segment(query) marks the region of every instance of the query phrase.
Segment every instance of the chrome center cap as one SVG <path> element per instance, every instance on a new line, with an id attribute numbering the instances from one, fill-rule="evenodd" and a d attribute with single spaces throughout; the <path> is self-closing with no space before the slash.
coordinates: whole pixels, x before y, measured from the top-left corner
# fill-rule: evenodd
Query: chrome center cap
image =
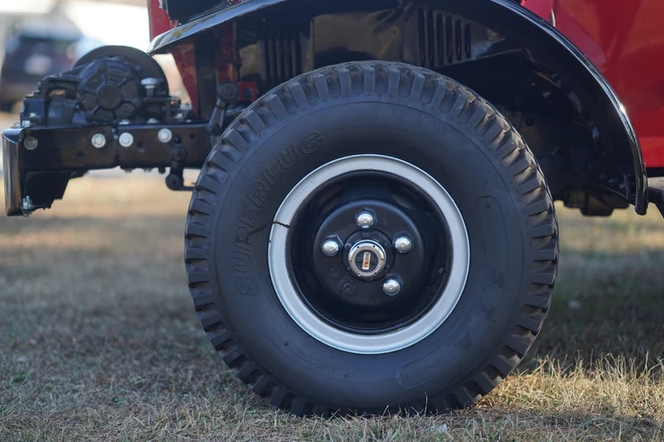
<path id="1" fill-rule="evenodd" d="M 371 240 L 362 240 L 351 247 L 348 256 L 348 262 L 352 273 L 356 276 L 363 279 L 370 279 L 380 274 L 385 267 L 386 263 L 386 254 L 384 249 L 378 242 Z"/>

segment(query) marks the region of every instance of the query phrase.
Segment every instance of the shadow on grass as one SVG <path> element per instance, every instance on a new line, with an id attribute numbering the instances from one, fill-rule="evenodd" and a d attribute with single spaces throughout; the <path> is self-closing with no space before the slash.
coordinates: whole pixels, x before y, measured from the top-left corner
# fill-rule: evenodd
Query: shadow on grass
<path id="1" fill-rule="evenodd" d="M 664 253 L 651 251 L 637 254 L 592 253 L 591 257 L 582 256 L 585 266 L 562 268 L 556 293 L 545 324 L 535 344 L 521 367 L 531 369 L 537 365 L 537 361 L 545 358 L 557 361 L 564 367 L 573 367 L 580 362 L 591 364 L 595 361 L 606 360 L 607 356 L 632 360 L 639 367 L 655 366 L 664 355 L 664 279 L 661 269 Z M 564 262 L 566 257 L 563 252 L 561 258 Z"/>

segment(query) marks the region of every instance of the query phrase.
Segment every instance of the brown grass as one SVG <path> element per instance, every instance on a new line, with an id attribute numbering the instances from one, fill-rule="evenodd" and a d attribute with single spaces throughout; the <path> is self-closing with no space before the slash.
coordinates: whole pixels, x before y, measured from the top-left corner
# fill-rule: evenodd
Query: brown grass
<path id="1" fill-rule="evenodd" d="M 664 281 L 661 270 L 664 260 L 664 220 L 655 212 L 643 219 L 626 210 L 609 219 L 586 219 L 561 207 L 562 258 L 560 282 L 550 316 L 536 346 L 518 371 L 475 408 L 445 416 L 427 416 L 330 419 L 296 418 L 270 408 L 239 384 L 224 367 L 201 332 L 189 299 L 182 261 L 182 232 L 189 194 L 168 192 L 160 180 L 139 173 L 125 178 L 85 178 L 71 182 L 65 200 L 27 220 L 0 217 L 0 441 L 99 440 L 215 440 L 303 441 L 566 440 L 664 440 Z"/>

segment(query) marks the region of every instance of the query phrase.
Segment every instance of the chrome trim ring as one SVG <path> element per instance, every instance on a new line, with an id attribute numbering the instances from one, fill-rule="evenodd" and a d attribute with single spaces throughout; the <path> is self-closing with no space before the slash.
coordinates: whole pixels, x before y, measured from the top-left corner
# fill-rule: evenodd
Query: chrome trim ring
<path id="1" fill-rule="evenodd" d="M 268 251 L 268 261 L 271 280 L 280 302 L 294 322 L 312 337 L 329 346 L 342 351 L 359 354 L 382 354 L 398 351 L 413 345 L 425 338 L 438 329 L 454 310 L 464 290 L 470 265 L 470 251 L 469 238 L 463 218 L 453 199 L 440 183 L 420 168 L 403 160 L 389 156 L 368 154 L 350 156 L 337 159 L 321 166 L 302 179 L 287 195 L 276 213 L 271 230 Z M 403 328 L 380 334 L 365 334 L 353 333 L 337 328 L 321 319 L 300 297 L 289 270 L 288 241 L 289 226 L 293 224 L 298 211 L 308 198 L 331 180 L 346 174 L 361 171 L 375 171 L 392 174 L 409 183 L 427 195 L 443 216 L 447 226 L 451 252 L 451 262 L 447 269 L 448 278 L 442 293 L 432 307 L 416 321 Z"/>

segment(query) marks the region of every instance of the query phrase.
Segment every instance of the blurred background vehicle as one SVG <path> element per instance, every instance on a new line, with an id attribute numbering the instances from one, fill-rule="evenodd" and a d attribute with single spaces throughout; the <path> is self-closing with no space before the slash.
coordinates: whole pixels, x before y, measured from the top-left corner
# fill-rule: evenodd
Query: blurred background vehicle
<path id="1" fill-rule="evenodd" d="M 16 30 L 5 42 L 5 55 L 0 74 L 0 111 L 10 112 L 16 103 L 22 100 L 24 96 L 32 92 L 39 81 L 47 75 L 65 71 L 73 67 L 76 60 L 90 50 L 103 45 L 103 41 L 92 38 L 86 37 L 73 25 L 49 22 L 29 21 L 18 25 Z"/>
<path id="2" fill-rule="evenodd" d="M 123 45 L 145 50 L 149 43 L 147 4 L 146 0 L 34 0 L 4 1 L 0 2 L 0 128 L 9 127 L 17 118 L 2 112 L 20 111 L 20 102 L 24 96 L 32 92 L 44 76 L 69 70 L 82 55 L 97 47 L 105 45 Z M 172 89 L 171 94 L 186 99 L 179 74 L 170 55 L 162 55 L 154 58 L 162 65 Z M 122 31 L 118 33 L 118 23 L 123 23 Z"/>

